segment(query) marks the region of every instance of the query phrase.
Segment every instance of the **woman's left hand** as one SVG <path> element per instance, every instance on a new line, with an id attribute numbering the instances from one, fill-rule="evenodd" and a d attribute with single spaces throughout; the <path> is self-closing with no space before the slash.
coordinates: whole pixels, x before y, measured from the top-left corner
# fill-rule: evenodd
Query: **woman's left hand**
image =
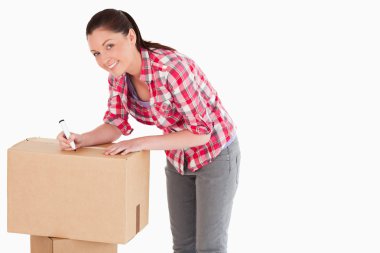
<path id="1" fill-rule="evenodd" d="M 140 139 L 136 138 L 134 139 L 133 139 L 122 141 L 112 145 L 105 150 L 104 154 L 107 155 L 115 155 L 121 153 L 121 155 L 125 155 L 132 152 L 142 151 Z"/>

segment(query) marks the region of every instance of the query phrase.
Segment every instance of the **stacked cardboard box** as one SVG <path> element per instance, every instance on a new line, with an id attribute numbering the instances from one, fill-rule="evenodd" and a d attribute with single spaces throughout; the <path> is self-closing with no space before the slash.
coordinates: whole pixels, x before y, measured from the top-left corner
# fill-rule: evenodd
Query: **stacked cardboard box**
<path id="1" fill-rule="evenodd" d="M 148 223 L 149 187 L 149 152 L 145 151 L 132 153 L 127 155 L 105 156 L 103 153 L 107 145 L 83 148 L 73 151 L 61 151 L 58 142 L 51 139 L 31 138 L 12 146 L 8 151 L 8 232 L 21 233 L 33 235 L 31 239 L 31 249 L 47 244 L 59 247 L 82 247 L 82 252 L 86 252 L 83 247 L 102 247 L 106 244 L 115 245 L 128 242 Z M 110 246 L 104 253 L 113 252 L 114 248 Z"/>
<path id="2" fill-rule="evenodd" d="M 102 243 L 83 241 L 60 238 L 56 238 L 37 236 L 32 235 L 30 242 L 31 253 L 117 253 L 117 244 Z"/>

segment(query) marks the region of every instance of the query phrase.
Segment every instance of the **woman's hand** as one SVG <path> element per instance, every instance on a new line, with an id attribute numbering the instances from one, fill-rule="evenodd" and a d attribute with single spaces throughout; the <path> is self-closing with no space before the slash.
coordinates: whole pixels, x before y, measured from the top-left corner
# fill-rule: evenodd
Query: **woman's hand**
<path id="1" fill-rule="evenodd" d="M 61 148 L 61 150 L 73 150 L 70 144 L 73 140 L 77 149 L 81 147 L 82 147 L 82 139 L 83 141 L 82 135 L 74 133 L 70 133 L 70 139 L 66 139 L 64 132 L 60 132 L 57 137 L 58 140 Z"/>
<path id="2" fill-rule="evenodd" d="M 141 151 L 142 149 L 140 138 L 137 138 L 133 139 L 122 141 L 112 145 L 105 150 L 104 154 L 107 155 L 115 155 L 121 153 L 121 155 L 125 155 L 129 153 L 134 152 Z"/>

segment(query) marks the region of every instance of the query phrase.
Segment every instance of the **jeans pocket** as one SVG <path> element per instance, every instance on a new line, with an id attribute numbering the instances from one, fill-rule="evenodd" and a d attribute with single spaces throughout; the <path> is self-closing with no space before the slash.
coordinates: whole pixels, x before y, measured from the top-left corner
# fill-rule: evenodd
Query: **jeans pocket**
<path id="1" fill-rule="evenodd" d="M 230 155 L 228 149 L 226 149 L 228 148 L 224 149 L 212 160 L 217 161 L 229 161 L 230 159 Z"/>

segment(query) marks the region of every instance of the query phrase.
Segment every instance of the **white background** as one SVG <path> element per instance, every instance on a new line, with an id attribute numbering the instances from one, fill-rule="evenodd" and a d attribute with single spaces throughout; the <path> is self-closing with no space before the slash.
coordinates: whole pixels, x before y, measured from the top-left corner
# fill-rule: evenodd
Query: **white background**
<path id="1" fill-rule="evenodd" d="M 380 205 L 379 122 L 380 10 L 375 1 L 294 1 L 239 1 L 176 1 L 172 0 L 152 1 L 14 1 L 0 3 L 0 51 L 1 127 L 0 252 L 29 252 L 29 239 L 27 235 L 6 233 L 6 149 L 29 136 L 55 138 L 60 130 L 58 122 L 62 117 L 66 120 L 71 131 L 81 133 L 92 129 L 101 123 L 108 95 L 106 72 L 98 67 L 88 49 L 85 34 L 86 25 L 92 15 L 105 8 L 123 9 L 131 14 L 139 25 L 143 38 L 172 46 L 195 60 L 208 76 L 237 125 L 242 153 L 240 184 L 236 197 L 230 227 L 229 252 L 281 253 L 338 252 L 380 252 Z M 171 238 L 166 197 L 164 169 L 165 159 L 163 151 L 152 151 L 151 155 L 150 224 L 129 243 L 119 246 L 119 252 L 171 252 Z M 161 133 L 158 129 L 131 121 L 135 131 L 132 137 Z"/>

